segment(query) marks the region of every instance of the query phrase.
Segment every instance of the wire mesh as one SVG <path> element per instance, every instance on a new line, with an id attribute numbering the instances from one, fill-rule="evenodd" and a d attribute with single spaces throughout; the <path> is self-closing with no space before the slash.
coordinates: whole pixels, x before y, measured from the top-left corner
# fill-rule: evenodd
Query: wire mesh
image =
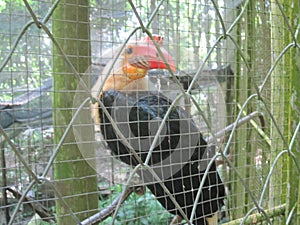
<path id="1" fill-rule="evenodd" d="M 297 98 L 299 84 L 299 4 L 296 0 L 268 1 L 255 0 L 209 1 L 141 1 L 21 1 L 0 1 L 0 34 L 2 38 L 0 58 L 0 71 L 1 193 L 0 217 L 2 224 L 97 224 L 213 224 L 207 222 L 212 213 L 217 213 L 218 224 L 297 224 L 299 212 L 299 151 L 299 104 Z M 161 67 L 148 71 L 146 76 L 118 86 L 115 79 L 109 87 L 109 79 L 123 73 L 126 65 L 128 77 L 132 68 L 135 75 L 150 65 L 147 59 L 154 51 Z M 211 175 L 221 178 L 226 191 L 224 199 L 220 196 L 204 195 L 206 189 L 220 192 L 221 184 L 211 183 Z M 137 46 L 149 49 L 146 55 L 134 61 L 129 50 Z M 175 175 L 186 165 L 195 169 L 198 173 Z M 144 105 L 156 116 L 148 116 L 151 121 L 141 120 Z M 172 135 L 168 133 L 177 124 L 180 132 Z M 91 110 L 97 113 L 99 121 L 92 121 Z M 174 183 L 176 178 L 187 183 Z M 158 196 L 156 189 L 161 189 L 162 196 Z M 199 204 L 203 204 L 203 211 L 199 212 Z M 214 200 L 218 203 L 215 209 L 212 204 Z M 106 102 L 113 96 L 113 103 Z M 180 202 L 179 193 L 185 199 Z M 193 187 L 188 190 L 188 181 Z M 156 103 L 149 107 L 150 101 Z M 117 135 L 111 136 L 113 130 Z"/>

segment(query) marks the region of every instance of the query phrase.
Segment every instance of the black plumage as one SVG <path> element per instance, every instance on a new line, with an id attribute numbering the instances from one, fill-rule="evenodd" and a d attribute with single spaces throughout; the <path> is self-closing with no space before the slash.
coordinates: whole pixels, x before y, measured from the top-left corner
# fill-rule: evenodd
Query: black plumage
<path id="1" fill-rule="evenodd" d="M 207 144 L 203 138 L 197 126 L 187 113 L 181 107 L 175 106 L 171 106 L 172 102 L 160 93 L 140 92 L 128 93 L 111 90 L 102 93 L 100 100 L 102 101 L 105 107 L 118 126 L 122 134 L 124 134 L 143 162 L 146 160 L 149 148 L 151 145 L 158 127 L 170 108 L 170 111 L 165 121 L 165 123 L 151 156 L 148 164 L 153 168 L 182 209 L 189 219 L 190 218 L 197 193 L 204 175 L 206 168 L 202 168 L 207 162 L 200 160 L 206 157 Z M 225 194 L 224 186 L 217 172 L 215 162 L 208 170 L 208 174 L 205 180 L 197 206 L 193 224 L 198 225 L 207 225 L 205 217 L 210 217 L 222 207 Z M 103 136 L 112 152 L 122 161 L 129 165 L 134 166 L 138 165 L 138 160 L 132 155 L 124 143 L 118 137 L 110 121 L 99 106 L 99 113 L 101 121 L 101 129 Z M 157 181 L 147 170 L 141 170 L 139 174 L 147 186 L 164 208 L 174 215 L 182 215 Z"/>

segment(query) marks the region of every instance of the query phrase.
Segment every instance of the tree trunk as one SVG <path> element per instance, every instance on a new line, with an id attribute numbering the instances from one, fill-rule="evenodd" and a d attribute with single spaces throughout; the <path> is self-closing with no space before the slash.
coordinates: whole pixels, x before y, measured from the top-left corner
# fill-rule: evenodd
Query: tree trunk
<path id="1" fill-rule="evenodd" d="M 74 219 L 69 215 L 70 210 L 81 220 L 88 217 L 97 210 L 98 205 L 97 188 L 97 179 L 95 171 L 91 168 L 81 155 L 75 140 L 74 133 L 70 129 L 66 138 L 57 155 L 54 167 L 55 171 L 54 175 L 58 189 L 68 206 L 67 208 L 58 197 L 56 203 L 56 209 L 58 224 L 75 224 Z M 58 43 L 61 47 L 78 73 L 84 73 L 90 64 L 91 55 L 90 40 L 88 0 L 80 0 L 76 1 L 68 0 L 64 0 L 60 2 L 53 15 L 53 33 Z M 63 57 L 58 49 L 54 45 L 53 70 L 53 86 L 54 90 L 53 105 L 55 144 L 59 142 L 64 132 L 72 117 L 72 109 L 74 96 L 78 81 L 71 68 Z"/>

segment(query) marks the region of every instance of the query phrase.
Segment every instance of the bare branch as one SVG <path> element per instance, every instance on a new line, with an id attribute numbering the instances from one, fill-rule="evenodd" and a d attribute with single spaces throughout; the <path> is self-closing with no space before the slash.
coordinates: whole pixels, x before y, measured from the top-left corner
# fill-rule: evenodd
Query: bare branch
<path id="1" fill-rule="evenodd" d="M 92 225 L 100 223 L 98 222 L 103 222 L 103 221 L 114 213 L 117 206 L 119 202 L 123 203 L 134 191 L 134 188 L 128 188 L 125 193 L 122 199 L 122 194 L 119 194 L 117 198 L 108 206 L 104 209 L 90 217 L 81 222 L 81 225 Z"/>
<path id="2" fill-rule="evenodd" d="M 29 196 L 26 196 L 24 199 L 24 203 L 28 203 L 32 208 L 44 221 L 55 221 L 55 218 L 52 212 L 47 208 L 40 203 L 38 202 L 33 198 Z M 20 192 L 11 188 L 7 188 L 7 190 L 13 194 L 15 198 L 20 199 L 22 195 Z"/>

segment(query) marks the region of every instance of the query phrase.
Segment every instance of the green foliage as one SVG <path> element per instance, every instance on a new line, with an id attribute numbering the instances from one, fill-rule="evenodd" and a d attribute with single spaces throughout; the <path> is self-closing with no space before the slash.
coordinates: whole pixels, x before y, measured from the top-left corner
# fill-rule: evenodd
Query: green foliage
<path id="1" fill-rule="evenodd" d="M 6 4 L 6 2 L 2 0 L 0 0 L 0 13 L 4 8 L 5 10 Z"/>
<path id="2" fill-rule="evenodd" d="M 134 193 L 130 195 L 128 199 L 124 202 L 117 214 L 115 221 L 115 225 L 144 225 L 153 224 L 160 225 L 167 224 L 172 217 L 172 215 L 164 209 L 151 193 L 147 190 L 144 196 L 138 195 Z M 107 207 L 111 202 L 114 199 L 122 192 L 122 185 L 118 185 L 111 188 L 113 194 L 109 198 L 100 200 L 100 209 Z M 112 223 L 112 217 L 107 218 L 102 224 L 109 225 Z"/>

